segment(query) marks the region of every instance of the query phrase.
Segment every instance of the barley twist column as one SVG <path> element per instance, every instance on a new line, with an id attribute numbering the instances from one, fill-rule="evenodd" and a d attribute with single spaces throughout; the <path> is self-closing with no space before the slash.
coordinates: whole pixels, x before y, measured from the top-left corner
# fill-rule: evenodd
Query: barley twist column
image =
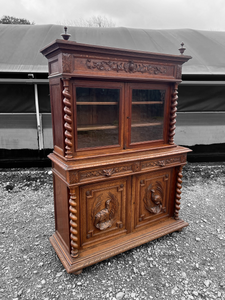
<path id="1" fill-rule="evenodd" d="M 67 158 L 71 158 L 73 157 L 72 152 L 73 141 L 72 132 L 72 123 L 71 100 L 71 96 L 69 90 L 69 79 L 65 78 L 63 78 L 63 85 L 64 89 L 63 89 L 62 93 L 64 97 L 63 101 L 64 105 L 64 123 L 65 147 L 65 157 Z"/>
<path id="2" fill-rule="evenodd" d="M 184 167 L 180 166 L 178 171 L 176 187 L 175 204 L 175 211 L 174 216 L 175 220 L 179 220 L 180 201 L 181 197 L 180 194 L 181 196 L 182 180 L 182 176 L 183 178 L 182 172 L 182 168 Z"/>
<path id="3" fill-rule="evenodd" d="M 75 189 L 73 188 L 71 189 L 70 190 L 70 197 L 69 201 L 70 207 L 69 205 L 70 216 L 69 214 L 70 222 L 70 238 L 71 252 L 71 256 L 74 258 L 78 256 L 78 231 L 77 229 L 78 225 L 77 220 L 78 220 L 77 215 L 77 208 L 76 210 L 77 205 L 76 200 L 76 196 Z"/>
<path id="4" fill-rule="evenodd" d="M 174 143 L 175 127 L 176 129 L 175 123 L 176 125 L 176 119 L 177 113 L 176 115 L 177 108 L 178 101 L 177 103 L 178 96 L 178 84 L 175 84 L 174 89 L 174 91 L 172 95 L 171 104 L 170 122 L 169 133 L 169 144 L 173 145 Z"/>

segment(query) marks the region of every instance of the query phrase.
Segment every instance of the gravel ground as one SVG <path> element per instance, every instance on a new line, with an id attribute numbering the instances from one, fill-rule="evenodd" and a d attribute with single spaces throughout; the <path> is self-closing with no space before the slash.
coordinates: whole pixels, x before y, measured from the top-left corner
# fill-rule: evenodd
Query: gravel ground
<path id="1" fill-rule="evenodd" d="M 0 184 L 1 199 L 0 232 L 1 236 L 0 245 L 0 299 L 6 300 L 35 299 L 51 300 L 58 299 L 175 299 L 183 300 L 188 299 L 225 299 L 225 176 L 225 163 L 208 163 L 202 164 L 192 163 L 185 167 L 183 173 L 182 203 L 180 213 L 180 217 L 191 224 L 181 232 L 173 233 L 85 269 L 80 275 L 67 274 L 49 242 L 49 238 L 54 231 L 53 195 L 52 174 L 50 169 L 0 169 Z"/>

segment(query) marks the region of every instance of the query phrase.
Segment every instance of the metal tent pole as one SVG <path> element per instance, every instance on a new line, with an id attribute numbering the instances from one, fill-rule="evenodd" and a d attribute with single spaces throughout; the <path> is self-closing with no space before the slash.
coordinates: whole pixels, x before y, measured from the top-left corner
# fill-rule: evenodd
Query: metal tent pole
<path id="1" fill-rule="evenodd" d="M 36 115 L 37 123 L 38 139 L 38 144 L 39 150 L 42 150 L 44 147 L 43 143 L 43 139 L 42 122 L 42 117 L 40 113 L 39 112 L 39 108 L 38 93 L 38 89 L 37 84 L 34 84 L 35 100 Z"/>

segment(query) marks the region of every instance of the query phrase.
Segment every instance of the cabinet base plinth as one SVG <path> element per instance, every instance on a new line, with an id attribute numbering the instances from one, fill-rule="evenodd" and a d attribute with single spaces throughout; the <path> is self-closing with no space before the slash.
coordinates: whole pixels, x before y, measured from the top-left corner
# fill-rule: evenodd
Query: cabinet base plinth
<path id="1" fill-rule="evenodd" d="M 72 272 L 72 274 L 77 275 L 81 274 L 83 270 L 83 269 L 80 270 Z"/>
<path id="2" fill-rule="evenodd" d="M 172 218 L 168 218 L 163 222 L 157 225 L 146 228 L 142 230 L 138 230 L 121 238 L 122 239 L 110 240 L 104 244 L 100 244 L 96 247 L 84 249 L 79 251 L 77 258 L 72 258 L 59 237 L 56 232 L 50 237 L 50 241 L 58 256 L 63 265 L 68 273 L 80 274 L 84 268 L 92 265 L 104 260 L 141 245 L 173 232 L 180 231 L 185 227 L 188 226 L 188 223 L 182 220 L 176 220 Z"/>

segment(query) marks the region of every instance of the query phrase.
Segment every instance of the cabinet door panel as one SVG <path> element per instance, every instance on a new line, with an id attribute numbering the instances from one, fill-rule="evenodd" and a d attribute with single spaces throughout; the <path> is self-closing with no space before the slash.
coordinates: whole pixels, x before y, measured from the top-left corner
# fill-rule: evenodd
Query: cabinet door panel
<path id="1" fill-rule="evenodd" d="M 124 94 L 123 90 L 124 86 L 123 84 L 110 82 L 110 83 L 94 81 L 83 81 L 76 80 L 73 84 L 73 88 L 75 100 L 75 104 L 74 114 L 76 122 L 75 123 L 75 137 L 76 151 L 80 152 L 89 151 L 101 151 L 105 152 L 106 148 L 111 149 L 116 148 L 121 149 L 123 145 L 123 101 Z"/>
<path id="2" fill-rule="evenodd" d="M 135 206 L 136 206 L 134 218 L 135 228 L 157 221 L 162 218 L 169 216 L 170 210 L 170 190 L 172 173 L 172 169 L 166 169 L 166 170 L 149 173 L 140 175 L 136 177 L 136 195 Z"/>
<path id="3" fill-rule="evenodd" d="M 95 184 L 86 185 L 81 188 L 82 214 L 81 226 L 82 230 L 81 245 L 84 247 L 99 243 L 105 240 L 119 235 L 126 234 L 129 227 L 127 214 L 130 210 L 130 206 L 129 195 L 126 195 L 130 185 L 130 179 L 124 177 L 123 179 Z"/>
<path id="4" fill-rule="evenodd" d="M 169 85 L 165 84 L 142 84 L 132 83 L 128 85 L 126 91 L 128 100 L 126 103 L 126 115 L 127 127 L 126 144 L 131 148 L 136 147 L 140 147 L 146 145 L 162 144 L 166 142 L 167 137 L 168 123 L 167 115 L 168 111 L 169 95 Z"/>

